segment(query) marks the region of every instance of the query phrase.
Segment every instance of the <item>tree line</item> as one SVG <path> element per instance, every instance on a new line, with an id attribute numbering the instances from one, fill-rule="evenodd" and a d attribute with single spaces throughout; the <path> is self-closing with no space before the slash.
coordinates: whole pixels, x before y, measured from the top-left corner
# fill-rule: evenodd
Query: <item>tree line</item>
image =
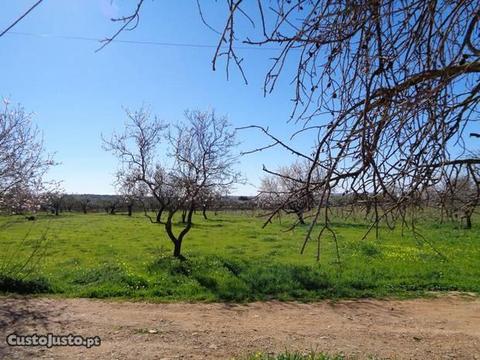
<path id="1" fill-rule="evenodd" d="M 66 195 L 59 182 L 45 180 L 45 174 L 55 163 L 51 156 L 45 153 L 39 130 L 32 124 L 31 115 L 20 106 L 12 107 L 6 100 L 0 118 L 0 185 L 0 211 L 10 214 L 29 214 L 44 211 L 57 215 L 64 211 L 101 211 L 113 215 L 122 210 L 131 216 L 134 210 L 140 210 L 153 223 L 160 224 L 173 244 L 173 256 L 183 259 L 182 246 L 184 239 L 192 228 L 194 214 L 199 211 L 207 220 L 207 210 L 244 209 L 261 210 L 267 218 L 266 225 L 281 212 L 295 217 L 292 227 L 309 223 L 311 230 L 319 213 L 316 209 L 320 204 L 328 223 L 334 208 L 342 208 L 342 218 L 349 214 L 344 210 L 350 207 L 352 212 L 359 209 L 367 220 L 374 224 L 378 237 L 379 218 L 383 217 L 389 227 L 397 221 L 388 210 L 394 202 L 390 194 L 402 195 L 402 189 L 391 188 L 387 191 L 349 192 L 341 187 L 331 196 L 325 198 L 323 188 L 306 189 L 302 185 L 308 180 L 319 184 L 325 181 L 326 172 L 318 168 L 313 174 L 308 162 L 301 159 L 272 171 L 267 171 L 260 184 L 257 196 L 236 198 L 229 195 L 235 184 L 244 181 L 236 168 L 240 154 L 236 152 L 237 141 L 234 130 L 226 117 L 212 111 L 186 110 L 183 121 L 175 124 L 162 122 L 146 108 L 125 112 L 127 120 L 123 130 L 102 139 L 104 149 L 114 155 L 118 162 L 115 184 L 118 195 Z M 441 222 L 447 219 L 461 221 L 465 228 L 472 228 L 472 216 L 478 204 L 477 178 L 479 170 L 476 166 L 473 173 L 456 174 L 445 181 L 416 194 L 402 204 L 403 216 L 410 208 L 434 206 L 440 209 Z M 323 229 L 336 233 L 327 225 Z"/>

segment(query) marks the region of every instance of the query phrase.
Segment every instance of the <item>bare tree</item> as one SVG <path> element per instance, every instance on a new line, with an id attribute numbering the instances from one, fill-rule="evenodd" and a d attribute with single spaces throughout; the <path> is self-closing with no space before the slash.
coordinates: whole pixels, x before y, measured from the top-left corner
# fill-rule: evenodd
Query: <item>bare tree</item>
<path id="1" fill-rule="evenodd" d="M 193 213 L 201 204 L 202 197 L 207 192 L 227 192 L 231 185 L 239 179 L 238 173 L 233 169 L 236 159 L 232 149 L 236 146 L 234 135 L 225 117 L 219 117 L 213 112 L 189 111 L 185 112 L 186 122 L 176 125 L 166 134 L 167 127 L 156 118 L 151 119 L 149 112 L 144 109 L 134 112 L 126 111 L 130 121 L 121 135 L 114 134 L 111 140 L 104 140 L 105 149 L 114 153 L 122 161 L 119 176 L 126 180 L 144 198 L 148 195 L 157 201 L 161 209 L 168 213 L 163 227 L 174 246 L 173 256 L 183 259 L 181 251 L 183 241 L 193 224 Z M 180 211 L 185 211 L 184 225 L 177 234 L 174 229 L 174 216 Z"/>
<path id="2" fill-rule="evenodd" d="M 67 194 L 64 196 L 63 203 L 63 209 L 68 212 L 70 212 L 74 211 L 74 209 L 78 208 L 79 202 L 79 201 L 75 195 L 71 194 Z"/>
<path id="3" fill-rule="evenodd" d="M 89 197 L 85 196 L 81 196 L 78 200 L 78 202 L 80 206 L 81 211 L 85 214 L 87 214 L 88 211 L 90 206 L 91 200 Z"/>
<path id="4" fill-rule="evenodd" d="M 219 117 L 214 112 L 188 111 L 184 114 L 187 121 L 183 124 L 178 125 L 169 134 L 169 140 L 171 147 L 171 155 L 175 160 L 171 175 L 174 185 L 177 190 L 175 200 L 168 208 L 168 214 L 165 226 L 167 233 L 175 246 L 174 256 L 181 256 L 181 246 L 184 238 L 191 228 L 193 212 L 201 203 L 206 193 L 228 193 L 232 185 L 240 180 L 239 173 L 233 169 L 238 157 L 232 152 L 236 145 L 234 132 L 231 128 L 226 117 Z M 181 209 L 187 210 L 184 228 L 177 235 L 173 233 L 172 221 L 174 214 Z"/>
<path id="5" fill-rule="evenodd" d="M 202 213 L 203 219 L 208 220 L 207 214 L 207 210 L 209 209 L 216 208 L 218 205 L 222 197 L 228 195 L 218 191 L 218 189 L 206 189 L 200 193 L 199 196 L 199 200 L 200 206 Z"/>
<path id="6" fill-rule="evenodd" d="M 118 190 L 117 190 L 121 197 L 121 201 L 127 209 L 127 215 L 132 217 L 133 208 L 138 197 L 138 193 L 134 182 L 129 177 L 124 175 L 122 172 L 117 173 L 117 178 L 116 185 Z"/>
<path id="7" fill-rule="evenodd" d="M 105 200 L 105 212 L 110 215 L 116 215 L 116 212 L 120 204 L 120 198 L 118 198 L 114 196 L 113 196 L 107 200 Z"/>
<path id="8" fill-rule="evenodd" d="M 67 196 L 63 188 L 58 183 L 55 187 L 51 188 L 46 192 L 42 196 L 46 205 L 53 215 L 59 216 L 60 212 L 63 208 Z"/>
<path id="9" fill-rule="evenodd" d="M 282 210 L 289 214 L 295 214 L 299 224 L 305 224 L 304 215 L 314 208 L 315 198 L 317 194 L 312 191 L 305 191 L 304 184 L 309 174 L 310 168 L 306 162 L 297 161 L 288 166 L 281 167 L 277 172 L 280 176 L 276 175 L 268 175 L 263 178 L 260 186 L 259 193 L 257 197 L 261 207 L 266 208 L 274 213 L 278 212 L 278 210 Z M 321 181 L 321 174 L 315 174 L 315 182 Z"/>
<path id="10" fill-rule="evenodd" d="M 472 229 L 472 217 L 479 203 L 480 183 L 480 172 L 478 167 L 475 172 L 460 176 L 453 176 L 451 179 L 447 179 L 438 192 L 440 205 L 450 219 L 455 220 L 460 220 L 463 224 L 464 228 L 468 229 Z"/>

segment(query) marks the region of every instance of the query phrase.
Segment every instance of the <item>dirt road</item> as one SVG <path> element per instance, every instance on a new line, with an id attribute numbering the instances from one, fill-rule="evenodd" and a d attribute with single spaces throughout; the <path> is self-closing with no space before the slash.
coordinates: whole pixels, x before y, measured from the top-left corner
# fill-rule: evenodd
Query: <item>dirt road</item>
<path id="1" fill-rule="evenodd" d="M 278 352 L 286 349 L 304 351 L 312 349 L 332 353 L 341 353 L 361 359 L 371 356 L 393 359 L 480 359 L 480 297 L 447 296 L 442 298 L 396 301 L 363 300 L 334 302 L 325 301 L 311 304 L 269 302 L 244 305 L 230 304 L 190 304 L 186 303 L 160 304 L 117 302 L 81 299 L 15 298 L 0 298 L 0 325 L 1 331 L 0 358 L 24 359 L 28 358 L 81 359 L 227 359 L 254 351 Z M 34 348 L 6 346 L 6 336 L 14 332 L 20 335 L 36 333 L 75 334 L 101 337 L 101 346 L 88 349 L 81 347 Z"/>

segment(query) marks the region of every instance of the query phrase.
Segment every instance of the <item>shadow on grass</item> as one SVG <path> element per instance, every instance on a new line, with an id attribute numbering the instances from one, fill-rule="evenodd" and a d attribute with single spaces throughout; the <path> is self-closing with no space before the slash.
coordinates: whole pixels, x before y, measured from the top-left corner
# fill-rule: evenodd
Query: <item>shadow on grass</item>
<path id="1" fill-rule="evenodd" d="M 42 278 L 25 279 L 16 278 L 4 275 L 0 275 L 0 293 L 32 294 L 46 293 L 51 292 L 51 288 L 49 282 Z"/>
<path id="2" fill-rule="evenodd" d="M 211 300 L 229 302 L 240 302 L 275 299 L 282 300 L 311 300 L 338 296 L 353 295 L 345 289 L 338 289 L 335 280 L 325 271 L 321 270 L 317 267 L 274 263 L 268 264 L 232 258 L 225 258 L 218 256 L 196 257 L 190 257 L 185 261 L 179 261 L 166 255 L 160 257 L 148 266 L 149 273 L 160 280 L 152 286 L 162 286 L 162 294 L 167 294 L 174 298 L 188 299 L 191 294 L 198 296 L 204 295 L 206 300 Z M 363 286 L 361 290 L 370 289 L 372 286 Z"/>

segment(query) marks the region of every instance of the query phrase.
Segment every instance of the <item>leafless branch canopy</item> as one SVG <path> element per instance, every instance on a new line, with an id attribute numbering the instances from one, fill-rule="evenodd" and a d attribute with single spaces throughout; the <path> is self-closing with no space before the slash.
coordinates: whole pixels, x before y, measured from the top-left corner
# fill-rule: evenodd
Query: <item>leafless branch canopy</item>
<path id="1" fill-rule="evenodd" d="M 117 18 L 109 19 L 113 22 L 118 22 L 122 24 L 112 36 L 108 37 L 101 41 L 101 46 L 94 52 L 97 52 L 101 50 L 117 38 L 122 32 L 134 30 L 138 25 L 140 18 L 140 13 L 144 0 L 138 0 L 135 8 L 133 12 L 129 15 Z"/>
<path id="2" fill-rule="evenodd" d="M 127 111 L 128 121 L 122 134 L 113 134 L 112 139 L 104 139 L 104 148 L 117 156 L 121 165 L 117 177 L 117 182 L 122 189 L 142 201 L 149 197 L 156 200 L 158 213 L 156 222 L 146 213 L 152 222 L 160 223 L 163 210 L 167 211 L 167 218 L 164 224 L 166 232 L 174 245 L 174 256 L 182 258 L 181 249 L 183 238 L 191 230 L 193 212 L 201 207 L 204 211 L 207 202 L 220 194 L 227 194 L 240 177 L 234 166 L 238 160 L 233 150 L 236 145 L 235 134 L 226 117 L 219 116 L 213 111 L 185 111 L 185 121 L 175 125 L 167 126 L 149 113 L 148 109 L 142 108 L 135 112 Z M 177 235 L 173 232 L 173 217 L 178 211 L 182 212 L 183 227 Z"/>
<path id="3" fill-rule="evenodd" d="M 306 177 L 301 191 L 321 191 L 326 204 L 333 190 L 356 194 L 370 194 L 375 203 L 381 197 L 385 204 L 375 220 L 376 224 L 388 214 L 397 211 L 425 190 L 434 186 L 453 174 L 475 178 L 473 174 L 480 163 L 472 144 L 467 143 L 465 130 L 478 122 L 480 94 L 480 7 L 478 1 L 431 1 L 389 0 L 361 1 L 293 0 L 257 1 L 256 6 L 241 0 L 232 0 L 218 44 L 228 44 L 228 52 L 214 54 L 214 66 L 222 58 L 226 58 L 226 66 L 238 57 L 236 47 L 239 42 L 253 46 L 274 45 L 280 48 L 265 78 L 264 89 L 266 95 L 274 90 L 280 76 L 293 77 L 294 90 L 292 118 L 304 122 L 305 131 L 316 131 L 319 141 L 312 145 L 313 153 L 296 155 L 310 161 L 311 175 L 319 167 L 326 174 L 320 182 L 313 181 L 311 176 Z M 254 19 L 253 35 L 245 38 L 239 36 L 246 31 L 235 26 L 239 17 Z M 278 144 L 291 152 L 291 148 L 265 129 L 261 129 L 274 142 L 258 151 Z"/>

